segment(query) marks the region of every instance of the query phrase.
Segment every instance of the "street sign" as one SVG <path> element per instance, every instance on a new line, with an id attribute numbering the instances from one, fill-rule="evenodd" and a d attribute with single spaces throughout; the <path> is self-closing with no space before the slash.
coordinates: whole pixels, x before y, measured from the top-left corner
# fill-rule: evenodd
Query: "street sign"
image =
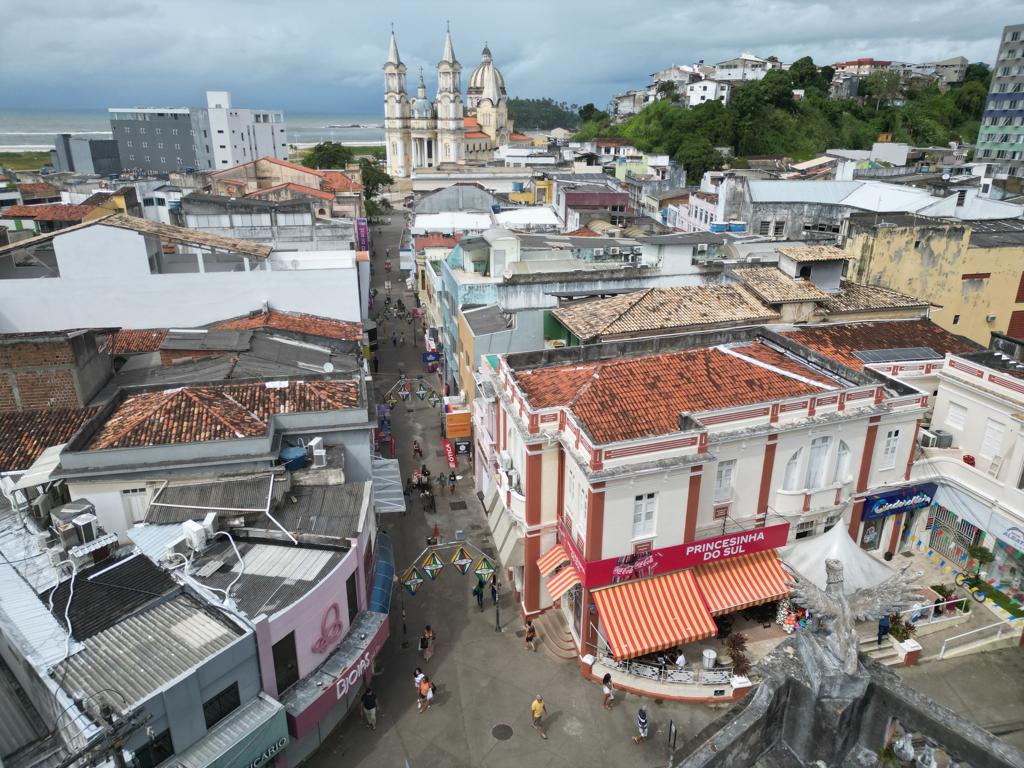
<path id="1" fill-rule="evenodd" d="M 473 562 L 472 558 L 469 553 L 464 547 L 460 546 L 453 555 L 451 562 L 456 569 L 465 576 Z"/>
<path id="2" fill-rule="evenodd" d="M 456 455 L 455 445 L 448 439 L 443 439 L 442 442 L 447 463 L 450 469 L 455 469 L 458 465 L 458 461 Z"/>
<path id="3" fill-rule="evenodd" d="M 438 574 L 444 567 L 443 563 L 436 553 L 437 552 L 430 552 L 424 560 L 422 564 L 423 569 L 431 580 L 435 580 Z"/>
<path id="4" fill-rule="evenodd" d="M 424 581 L 424 580 L 415 566 L 410 566 L 410 568 L 403 574 L 402 583 L 413 596 Z"/>

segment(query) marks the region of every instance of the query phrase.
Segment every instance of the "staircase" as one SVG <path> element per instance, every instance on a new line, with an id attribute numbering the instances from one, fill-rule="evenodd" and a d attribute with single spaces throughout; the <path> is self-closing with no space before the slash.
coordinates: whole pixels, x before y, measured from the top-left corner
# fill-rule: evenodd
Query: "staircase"
<path id="1" fill-rule="evenodd" d="M 897 651 L 892 645 L 888 638 L 884 638 L 882 643 L 879 647 L 876 637 L 861 638 L 859 645 L 860 652 L 886 666 L 901 666 L 903 662 L 900 658 Z"/>
<path id="2" fill-rule="evenodd" d="M 574 639 L 565 621 L 562 611 L 557 608 L 552 608 L 533 620 L 538 632 L 538 643 L 543 651 L 556 661 L 577 661 L 578 653 Z"/>

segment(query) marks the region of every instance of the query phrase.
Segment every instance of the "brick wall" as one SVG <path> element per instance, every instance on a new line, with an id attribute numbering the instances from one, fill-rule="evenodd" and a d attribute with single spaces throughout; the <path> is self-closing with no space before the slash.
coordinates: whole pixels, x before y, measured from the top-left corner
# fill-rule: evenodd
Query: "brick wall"
<path id="1" fill-rule="evenodd" d="M 72 408 L 78 408 L 84 405 L 80 402 L 75 386 L 72 370 L 67 368 L 30 371 L 22 371 L 15 374 L 21 409 Z"/>
<path id="2" fill-rule="evenodd" d="M 75 362 L 74 356 L 70 343 L 63 341 L 29 342 L 0 345 L 0 370 L 16 368 L 32 368 L 46 366 L 72 366 Z"/>
<path id="3" fill-rule="evenodd" d="M 85 404 L 80 401 L 75 382 L 75 355 L 71 344 L 65 340 L 0 344 L 0 412 L 52 408 L 79 408 Z"/>

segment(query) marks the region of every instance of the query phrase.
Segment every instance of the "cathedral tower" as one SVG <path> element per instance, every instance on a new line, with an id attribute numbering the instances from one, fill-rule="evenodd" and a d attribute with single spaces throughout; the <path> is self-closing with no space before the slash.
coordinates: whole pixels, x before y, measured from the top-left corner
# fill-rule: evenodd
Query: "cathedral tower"
<path id="1" fill-rule="evenodd" d="M 405 85 L 406 65 L 400 61 L 395 35 L 392 30 L 389 48 L 388 59 L 383 68 L 385 75 L 385 135 L 387 166 L 387 172 L 395 178 L 411 176 L 410 155 L 410 107 Z"/>
<path id="2" fill-rule="evenodd" d="M 435 104 L 437 120 L 438 150 L 437 162 L 454 163 L 463 160 L 464 126 L 461 87 L 461 66 L 455 57 L 449 28 L 446 34 L 442 57 L 437 67 L 438 79 L 438 90 Z"/>

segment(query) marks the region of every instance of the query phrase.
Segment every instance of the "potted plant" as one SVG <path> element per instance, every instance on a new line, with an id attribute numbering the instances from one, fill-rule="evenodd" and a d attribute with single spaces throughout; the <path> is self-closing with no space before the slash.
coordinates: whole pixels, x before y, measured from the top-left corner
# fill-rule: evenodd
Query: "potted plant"
<path id="1" fill-rule="evenodd" d="M 735 676 L 745 677 L 750 673 L 752 665 L 747 654 L 748 638 L 741 632 L 733 632 L 722 642 L 728 652 L 733 670 Z"/>
<path id="2" fill-rule="evenodd" d="M 981 571 L 983 567 L 993 562 L 994 558 L 992 551 L 980 544 L 975 544 L 968 549 L 968 555 L 974 566 L 974 574 L 975 582 L 981 579 Z"/>
<path id="3" fill-rule="evenodd" d="M 921 651 L 921 646 L 914 638 L 916 631 L 914 624 L 906 620 L 902 614 L 894 614 L 889 617 L 890 626 L 889 633 L 890 640 L 901 660 L 906 660 L 907 654 Z"/>

